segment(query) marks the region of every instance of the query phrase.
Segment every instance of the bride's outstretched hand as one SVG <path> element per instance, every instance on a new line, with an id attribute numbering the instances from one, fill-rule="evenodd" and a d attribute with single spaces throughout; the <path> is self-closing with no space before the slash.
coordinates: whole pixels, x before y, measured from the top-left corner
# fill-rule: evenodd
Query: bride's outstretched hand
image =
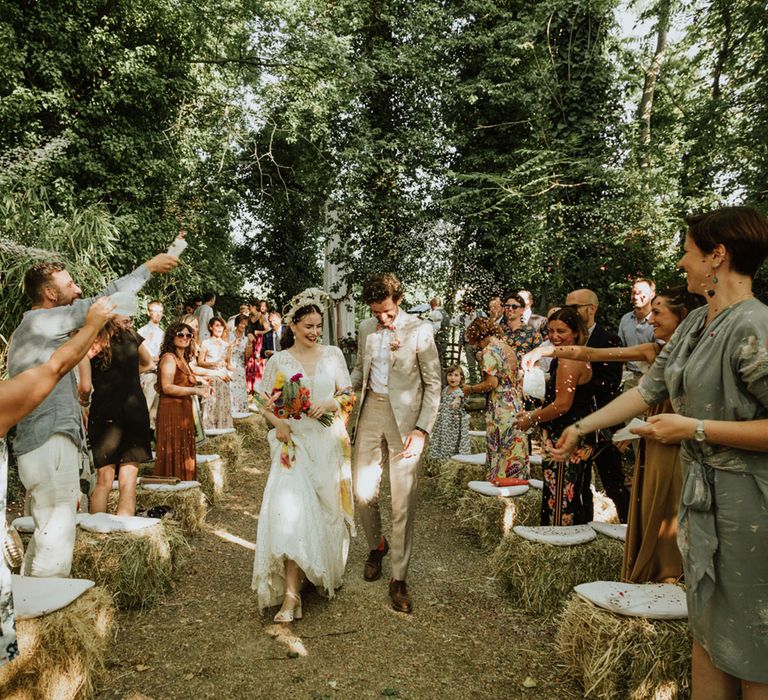
<path id="1" fill-rule="evenodd" d="M 553 458 L 557 461 L 565 461 L 579 444 L 580 434 L 573 426 L 568 426 L 562 434 L 554 447 L 550 452 Z"/>
<path id="2" fill-rule="evenodd" d="M 335 412 L 338 408 L 337 402 L 330 398 L 329 400 L 311 404 L 308 414 L 311 417 L 316 419 L 321 417 L 326 414 Z"/>

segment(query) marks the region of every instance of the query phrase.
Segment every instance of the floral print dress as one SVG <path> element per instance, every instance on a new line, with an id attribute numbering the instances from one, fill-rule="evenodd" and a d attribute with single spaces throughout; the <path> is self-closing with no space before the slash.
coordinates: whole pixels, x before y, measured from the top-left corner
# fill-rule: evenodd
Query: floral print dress
<path id="1" fill-rule="evenodd" d="M 430 436 L 429 456 L 434 459 L 447 459 L 457 454 L 471 454 L 471 448 L 469 438 L 469 416 L 464 409 L 466 401 L 462 389 L 445 386 L 442 392 L 441 400 L 435 425 Z"/>
<path id="2" fill-rule="evenodd" d="M 247 344 L 249 340 L 246 334 L 238 338 L 235 334 L 231 345 L 230 364 L 232 368 L 232 379 L 230 383 L 230 387 L 231 409 L 232 413 L 244 413 L 248 412 L 248 396 L 246 374 L 246 367 L 245 352 Z"/>
<path id="3" fill-rule="evenodd" d="M 2 553 L 0 553 L 0 666 L 14 659 L 18 654 L 18 647 L 16 637 L 14 609 L 13 605 L 11 572 Z M 8 468 L 7 449 L 5 438 L 0 438 L 0 512 L 2 516 L 3 535 L 5 535 L 5 518 Z"/>
<path id="4" fill-rule="evenodd" d="M 523 408 L 523 399 L 518 376 L 518 365 L 515 352 L 504 340 L 494 339 L 481 353 L 481 367 L 483 375 L 493 376 L 498 379 L 498 386 L 487 395 L 486 404 L 487 458 L 488 480 L 506 477 L 529 478 L 528 443 L 526 435 L 515 426 L 516 413 Z"/>

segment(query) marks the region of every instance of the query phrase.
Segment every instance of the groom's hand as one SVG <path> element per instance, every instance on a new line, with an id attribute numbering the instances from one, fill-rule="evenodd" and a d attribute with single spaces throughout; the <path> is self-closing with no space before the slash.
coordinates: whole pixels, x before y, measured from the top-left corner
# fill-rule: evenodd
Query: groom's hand
<path id="1" fill-rule="evenodd" d="M 403 451 L 400 456 L 404 459 L 411 459 L 419 457 L 423 452 L 425 440 L 425 434 L 416 428 L 407 435 Z"/>

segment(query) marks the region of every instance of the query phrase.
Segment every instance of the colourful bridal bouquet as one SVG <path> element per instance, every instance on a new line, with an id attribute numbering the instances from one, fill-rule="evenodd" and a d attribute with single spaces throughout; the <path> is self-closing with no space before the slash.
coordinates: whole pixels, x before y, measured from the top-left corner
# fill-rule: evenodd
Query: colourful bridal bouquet
<path id="1" fill-rule="evenodd" d="M 277 418 L 285 419 L 289 418 L 300 419 L 309 412 L 311 405 L 309 389 L 301 384 L 302 374 L 298 372 L 287 380 L 283 372 L 278 372 L 276 376 L 273 391 L 269 394 L 256 394 L 255 399 L 265 410 L 271 410 Z M 333 420 L 333 413 L 327 413 L 320 416 L 317 420 L 325 427 L 330 426 Z"/>

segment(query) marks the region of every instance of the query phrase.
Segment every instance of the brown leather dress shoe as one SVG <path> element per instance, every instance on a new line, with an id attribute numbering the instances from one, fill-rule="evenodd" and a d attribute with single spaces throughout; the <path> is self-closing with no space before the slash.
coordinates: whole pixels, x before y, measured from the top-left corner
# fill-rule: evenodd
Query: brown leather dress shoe
<path id="1" fill-rule="evenodd" d="M 389 552 L 389 545 L 387 540 L 383 537 L 384 543 L 384 549 L 369 550 L 369 555 L 365 563 L 363 576 L 365 581 L 373 581 L 377 580 L 381 577 L 383 557 Z"/>
<path id="2" fill-rule="evenodd" d="M 394 579 L 390 580 L 389 593 L 393 609 L 397 611 L 409 614 L 412 613 L 412 602 L 407 590 L 406 582 Z"/>

